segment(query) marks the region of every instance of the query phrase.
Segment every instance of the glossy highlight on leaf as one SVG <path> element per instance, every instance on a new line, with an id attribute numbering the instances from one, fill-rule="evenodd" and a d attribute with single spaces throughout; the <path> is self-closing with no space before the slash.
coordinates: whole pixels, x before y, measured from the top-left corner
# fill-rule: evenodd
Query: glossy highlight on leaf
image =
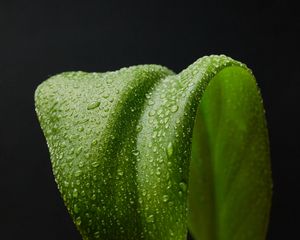
<path id="1" fill-rule="evenodd" d="M 67 72 L 53 76 L 39 86 L 35 94 L 36 111 L 48 145 L 55 179 L 70 214 L 84 239 L 186 239 L 188 228 L 195 239 L 206 240 L 235 240 L 265 239 L 271 200 L 271 178 L 268 137 L 262 101 L 255 79 L 250 70 L 243 64 L 223 55 L 212 55 L 200 59 L 178 74 L 164 67 L 156 65 L 141 65 L 104 73 Z"/>

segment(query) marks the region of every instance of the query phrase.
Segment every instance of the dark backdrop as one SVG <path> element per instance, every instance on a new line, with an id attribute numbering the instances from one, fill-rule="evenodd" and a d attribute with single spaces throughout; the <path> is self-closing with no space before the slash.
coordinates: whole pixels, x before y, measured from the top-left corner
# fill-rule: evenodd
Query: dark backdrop
<path id="1" fill-rule="evenodd" d="M 219 1 L 213 0 L 189 2 L 185 1 L 140 1 L 136 3 L 129 1 L 27 1 L 8 1 L 0 0 L 0 215 L 0 239 L 60 240 L 81 239 L 69 217 L 57 190 L 52 174 L 47 147 L 35 115 L 33 97 L 35 88 L 50 75 L 71 70 L 98 71 L 116 70 L 125 66 L 152 63 L 164 65 L 178 72 L 203 55 L 214 54 L 226 54 L 247 64 L 254 72 L 263 95 L 270 134 L 274 185 L 274 195 L 268 239 L 293 239 L 299 231 L 299 197 L 295 194 L 300 191 L 297 179 L 299 171 L 299 101 L 298 97 L 299 87 L 299 16 L 296 5 L 284 0 L 270 1 Z"/>

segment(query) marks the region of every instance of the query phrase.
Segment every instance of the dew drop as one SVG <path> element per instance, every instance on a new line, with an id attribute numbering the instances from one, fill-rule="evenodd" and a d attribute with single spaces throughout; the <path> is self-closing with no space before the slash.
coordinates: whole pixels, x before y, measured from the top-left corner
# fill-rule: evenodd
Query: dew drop
<path id="1" fill-rule="evenodd" d="M 169 198 L 169 196 L 167 195 L 163 195 L 163 202 L 168 202 Z"/>
<path id="2" fill-rule="evenodd" d="M 99 107 L 100 103 L 101 102 L 98 101 L 94 102 L 88 105 L 87 108 L 89 110 L 95 109 L 95 108 Z"/>
<path id="3" fill-rule="evenodd" d="M 173 146 L 171 142 L 169 142 L 169 143 L 166 150 L 168 157 L 171 157 L 173 153 Z"/>
<path id="4" fill-rule="evenodd" d="M 94 234 L 95 239 L 96 238 L 99 238 L 100 236 L 100 232 L 98 231 L 97 230 Z"/>
<path id="5" fill-rule="evenodd" d="M 119 176 L 123 176 L 123 171 L 120 169 L 118 169 L 117 172 Z"/>
<path id="6" fill-rule="evenodd" d="M 80 176 L 81 172 L 81 170 L 77 170 L 74 175 L 76 176 L 74 177 L 76 177 Z"/>
<path id="7" fill-rule="evenodd" d="M 95 146 L 96 145 L 98 141 L 95 139 L 94 139 L 91 144 L 93 146 Z"/>
<path id="8" fill-rule="evenodd" d="M 154 105 L 154 102 L 151 100 L 149 100 L 148 103 L 149 106 Z"/>
<path id="9" fill-rule="evenodd" d="M 138 156 L 139 155 L 139 151 L 137 150 L 133 150 L 132 152 L 134 156 Z"/>
<path id="10" fill-rule="evenodd" d="M 144 127 L 140 124 L 138 124 L 136 130 L 137 128 L 137 132 L 141 132 L 141 131 L 143 128 Z"/>
<path id="11" fill-rule="evenodd" d="M 146 220 L 148 223 L 153 223 L 154 221 L 154 216 L 153 215 L 149 215 Z"/>
<path id="12" fill-rule="evenodd" d="M 148 114 L 150 116 L 154 116 L 155 114 L 155 110 L 150 110 Z"/>
<path id="13" fill-rule="evenodd" d="M 178 111 L 178 105 L 172 105 L 170 110 L 173 114 L 174 113 Z"/>
<path id="14" fill-rule="evenodd" d="M 107 84 L 111 84 L 113 81 L 113 79 L 111 78 L 109 78 L 106 80 Z"/>
<path id="15" fill-rule="evenodd" d="M 75 188 L 73 192 L 73 197 L 76 198 L 78 197 L 78 190 Z"/>
<path id="16" fill-rule="evenodd" d="M 77 205 L 78 204 L 74 204 L 74 212 L 77 214 L 79 211 L 79 209 Z"/>
<path id="17" fill-rule="evenodd" d="M 158 132 L 156 131 L 154 131 L 152 135 L 152 137 L 153 139 L 157 137 Z"/>
<path id="18" fill-rule="evenodd" d="M 93 199 L 91 200 L 96 200 L 96 194 L 93 194 L 91 198 Z"/>
<path id="19" fill-rule="evenodd" d="M 67 187 L 69 186 L 69 182 L 65 181 L 64 182 L 64 186 Z"/>
<path id="20" fill-rule="evenodd" d="M 187 184 L 185 182 L 181 182 L 180 181 L 179 186 L 183 192 L 186 192 L 187 188 Z"/>
<path id="21" fill-rule="evenodd" d="M 93 162 L 92 165 L 95 169 L 96 168 L 99 166 L 99 163 L 97 162 Z"/>
<path id="22" fill-rule="evenodd" d="M 81 153 L 82 149 L 82 147 L 78 147 L 80 148 L 77 148 L 75 152 L 76 156 L 77 156 Z"/>
<path id="23" fill-rule="evenodd" d="M 76 225 L 79 226 L 81 225 L 81 218 L 79 217 L 77 217 L 75 221 Z"/>

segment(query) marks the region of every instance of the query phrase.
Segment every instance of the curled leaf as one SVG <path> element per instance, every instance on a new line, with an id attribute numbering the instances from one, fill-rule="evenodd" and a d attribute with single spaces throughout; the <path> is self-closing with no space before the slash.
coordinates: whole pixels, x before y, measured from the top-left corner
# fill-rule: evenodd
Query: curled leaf
<path id="1" fill-rule="evenodd" d="M 36 111 L 48 144 L 55 178 L 66 205 L 77 227 L 84 239 L 186 239 L 188 226 L 194 238 L 203 240 L 252 239 L 265 239 L 271 196 L 271 179 L 269 157 L 268 138 L 262 102 L 254 77 L 246 66 L 223 55 L 201 58 L 177 75 L 166 68 L 155 65 L 142 65 L 104 73 L 66 72 L 52 77 L 40 85 L 35 93 Z"/>

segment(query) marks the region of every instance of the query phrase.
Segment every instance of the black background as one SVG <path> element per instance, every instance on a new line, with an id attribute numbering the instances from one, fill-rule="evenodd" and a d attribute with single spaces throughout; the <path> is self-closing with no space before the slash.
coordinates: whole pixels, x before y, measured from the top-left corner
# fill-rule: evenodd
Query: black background
<path id="1" fill-rule="evenodd" d="M 194 1 L 141 1 L 134 3 L 130 1 L 19 1 L 8 1 L 0 0 L 0 215 L 0 238 L 5 239 L 58 240 L 81 239 L 69 217 L 57 190 L 51 170 L 48 151 L 34 111 L 33 95 L 36 86 L 51 75 L 70 70 L 101 71 L 116 70 L 125 66 L 152 63 L 164 65 L 178 72 L 186 67 L 200 57 L 210 54 L 226 54 L 247 64 L 254 72 L 263 95 L 270 134 L 274 185 L 274 195 L 268 239 L 295 239 L 299 230 L 299 186 L 297 181 L 299 174 L 299 102 L 298 98 L 300 77 L 299 58 L 299 27 L 300 19 L 296 5 L 286 1 Z"/>

